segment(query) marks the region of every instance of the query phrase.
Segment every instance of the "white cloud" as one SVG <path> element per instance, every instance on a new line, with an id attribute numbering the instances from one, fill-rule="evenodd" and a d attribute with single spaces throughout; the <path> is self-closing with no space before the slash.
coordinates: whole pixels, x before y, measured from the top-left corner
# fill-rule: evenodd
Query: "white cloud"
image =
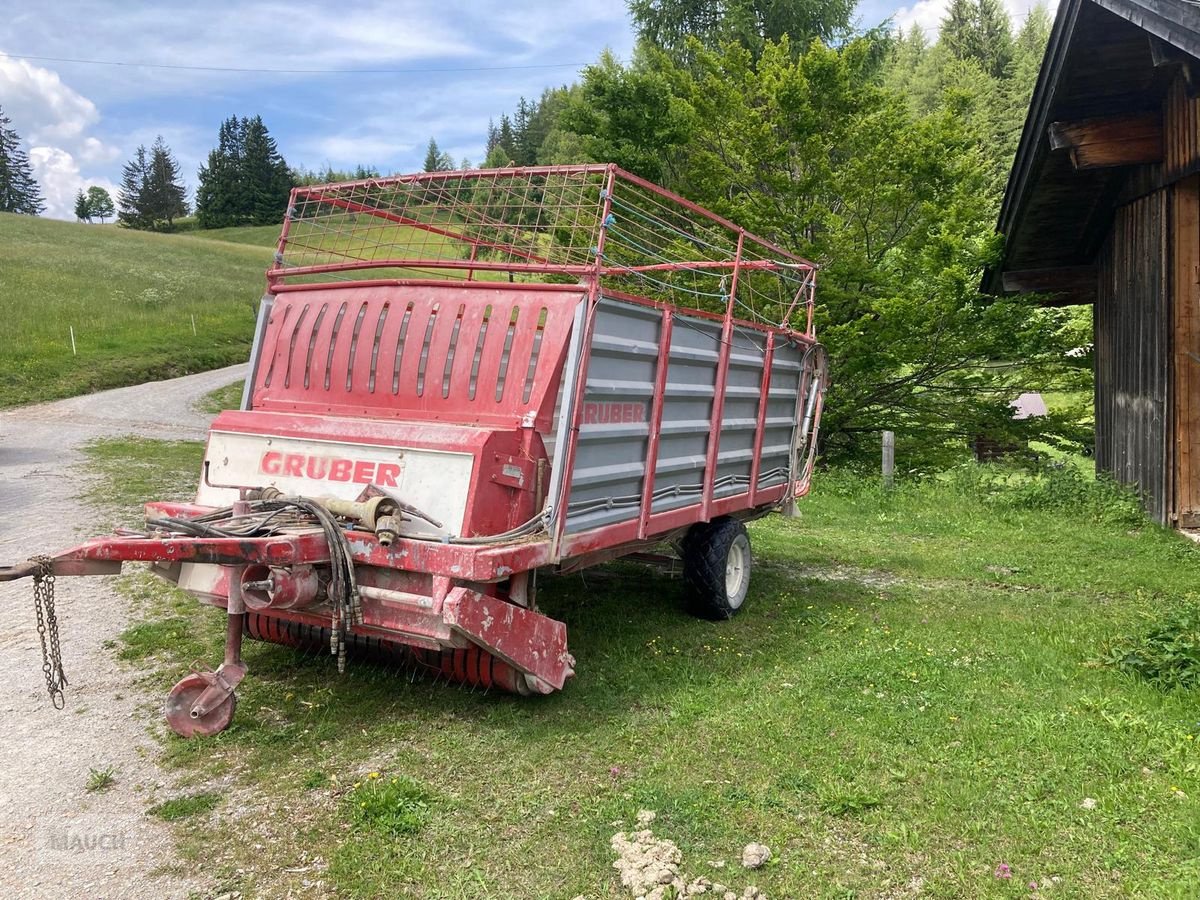
<path id="1" fill-rule="evenodd" d="M 931 37 L 935 37 L 949 5 L 949 0 L 919 0 L 914 5 L 901 7 L 895 12 L 893 19 L 897 27 L 907 31 L 915 24 Z M 1037 4 L 1037 0 L 1003 0 L 1003 4 L 1012 18 L 1015 26 L 1019 26 L 1030 9 Z M 1058 0 L 1044 0 L 1052 16 L 1057 8 Z"/>
<path id="2" fill-rule="evenodd" d="M 55 147 L 37 146 L 29 149 L 29 159 L 36 178 L 41 186 L 47 205 L 47 214 L 55 218 L 74 219 L 74 204 L 76 193 L 93 185 L 101 186 L 112 195 L 115 204 L 118 198 L 118 187 L 106 178 L 84 178 L 74 157 L 66 151 Z"/>
<path id="3" fill-rule="evenodd" d="M 46 201 L 46 215 L 54 218 L 73 219 L 75 193 L 94 183 L 113 191 L 113 182 L 93 171 L 86 177 L 81 168 L 81 164 L 103 168 L 115 161 L 120 151 L 87 132 L 99 122 L 100 116 L 94 103 L 63 83 L 55 72 L 0 54 L 0 94 L 5 112 L 24 141 L 34 173 Z"/>

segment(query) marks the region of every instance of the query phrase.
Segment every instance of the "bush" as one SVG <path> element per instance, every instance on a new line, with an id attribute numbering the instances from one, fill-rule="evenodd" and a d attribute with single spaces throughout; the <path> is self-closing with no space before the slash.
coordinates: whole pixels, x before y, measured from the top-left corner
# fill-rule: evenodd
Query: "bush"
<path id="1" fill-rule="evenodd" d="M 1133 491 L 1118 484 L 1107 475 L 1093 476 L 1068 463 L 1041 467 L 1027 479 L 1007 485 L 1007 489 L 996 495 L 1000 503 L 1020 509 L 1053 511 L 1072 515 L 1086 521 L 1132 527 L 1146 524 L 1147 519 L 1136 495 Z"/>
<path id="2" fill-rule="evenodd" d="M 1102 663 L 1142 679 L 1164 690 L 1200 687 L 1200 605 L 1191 605 L 1169 614 L 1146 634 L 1112 642 L 1105 649 L 1101 659 Z"/>

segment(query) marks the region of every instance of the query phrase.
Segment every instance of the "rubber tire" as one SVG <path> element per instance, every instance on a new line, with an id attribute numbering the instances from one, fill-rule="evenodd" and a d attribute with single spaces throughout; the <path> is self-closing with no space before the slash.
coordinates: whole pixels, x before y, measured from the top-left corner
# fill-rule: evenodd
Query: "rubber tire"
<path id="1" fill-rule="evenodd" d="M 688 610 L 694 615 L 713 620 L 728 619 L 737 614 L 744 604 L 751 576 L 751 559 L 749 535 L 745 527 L 739 520 L 728 517 L 721 517 L 710 522 L 694 525 L 686 534 L 682 543 L 683 557 L 683 573 L 687 589 Z M 728 590 L 727 575 L 731 552 L 736 546 L 744 569 L 740 579 L 740 585 L 731 596 Z"/>

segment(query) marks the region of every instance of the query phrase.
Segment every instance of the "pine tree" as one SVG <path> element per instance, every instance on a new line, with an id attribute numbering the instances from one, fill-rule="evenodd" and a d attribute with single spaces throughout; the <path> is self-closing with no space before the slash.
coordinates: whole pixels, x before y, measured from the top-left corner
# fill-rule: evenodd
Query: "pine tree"
<path id="1" fill-rule="evenodd" d="M 978 18 L 979 42 L 984 51 L 980 60 L 985 71 L 996 78 L 1003 78 L 1008 75 L 1014 51 L 1011 21 L 1007 12 L 999 0 L 978 0 Z"/>
<path id="2" fill-rule="evenodd" d="M 198 173 L 198 183 L 196 197 L 196 208 L 198 223 L 201 228 L 222 228 L 238 224 L 239 210 L 245 206 L 241 197 L 240 173 L 242 153 L 242 131 L 239 119 L 235 116 L 221 122 L 218 135 L 218 146 L 210 152 L 207 164 L 201 167 Z"/>
<path id="3" fill-rule="evenodd" d="M 1013 58 L 1013 39 L 1010 18 L 999 0 L 952 0 L 940 27 L 939 43 L 959 60 L 975 60 L 986 73 L 994 78 L 1005 78 Z"/>
<path id="4" fill-rule="evenodd" d="M 424 172 L 452 171 L 454 167 L 453 158 L 447 153 L 441 152 L 435 139 L 431 138 L 428 145 L 424 163 Z"/>
<path id="5" fill-rule="evenodd" d="M 978 8 L 972 0 L 952 0 L 941 23 L 939 33 L 939 43 L 947 49 L 958 59 L 981 58 L 984 52 L 979 40 Z"/>
<path id="6" fill-rule="evenodd" d="M 171 229 L 174 219 L 187 215 L 186 189 L 181 180 L 179 165 L 160 134 L 151 149 L 151 156 L 142 195 L 142 212 L 150 220 L 150 227 Z"/>
<path id="7" fill-rule="evenodd" d="M 149 177 L 150 164 L 145 146 L 140 144 L 132 158 L 122 169 L 122 181 L 118 199 L 118 223 L 128 228 L 143 229 L 151 227 L 152 222 L 147 211 L 146 185 Z"/>
<path id="8" fill-rule="evenodd" d="M 257 115 L 251 119 L 243 119 L 241 175 L 246 203 L 245 212 L 250 223 L 256 225 L 280 223 L 287 208 L 291 191 L 295 184 L 290 169 L 279 152 L 275 141 L 270 135 L 261 117 Z"/>
<path id="9" fill-rule="evenodd" d="M 9 127 L 11 120 L 6 117 L 0 107 L 0 212 L 38 215 L 46 208 L 39 187 L 33 176 L 27 154 L 21 148 L 21 141 L 17 132 Z"/>
<path id="10" fill-rule="evenodd" d="M 78 221 L 91 222 L 91 210 L 90 203 L 81 188 L 77 193 L 74 202 L 74 213 Z"/>
<path id="11" fill-rule="evenodd" d="M 280 153 L 261 117 L 241 118 L 234 116 L 222 122 L 218 136 L 218 146 L 210 152 L 207 163 L 199 169 L 196 202 L 197 217 L 201 228 L 218 228 L 249 224 L 270 224 L 278 222 L 286 210 L 291 190 L 298 180 Z"/>
<path id="12" fill-rule="evenodd" d="M 107 190 L 102 187 L 94 185 L 88 188 L 86 197 L 90 216 L 100 218 L 102 225 L 106 218 L 114 216 L 115 211 L 114 204 L 111 196 Z"/>

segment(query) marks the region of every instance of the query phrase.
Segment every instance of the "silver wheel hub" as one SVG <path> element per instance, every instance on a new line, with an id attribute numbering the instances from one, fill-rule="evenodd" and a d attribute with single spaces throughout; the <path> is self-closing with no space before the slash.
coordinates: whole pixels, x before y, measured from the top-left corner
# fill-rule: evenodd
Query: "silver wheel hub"
<path id="1" fill-rule="evenodd" d="M 732 542 L 727 556 L 725 578 L 726 595 L 729 605 L 734 608 L 739 607 L 744 599 L 748 585 L 750 570 L 750 550 L 748 542 L 742 535 Z"/>

